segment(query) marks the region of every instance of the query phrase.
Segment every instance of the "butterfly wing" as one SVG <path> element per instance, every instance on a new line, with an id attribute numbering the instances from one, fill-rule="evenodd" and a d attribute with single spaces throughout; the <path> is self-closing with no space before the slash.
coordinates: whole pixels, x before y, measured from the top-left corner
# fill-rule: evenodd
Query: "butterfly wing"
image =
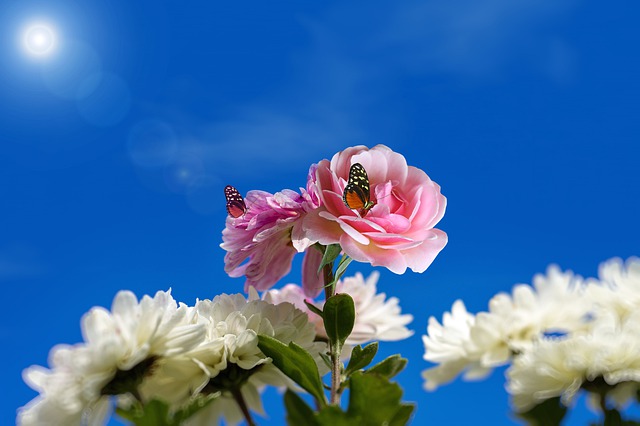
<path id="1" fill-rule="evenodd" d="M 348 181 L 343 194 L 343 201 L 350 209 L 357 210 L 367 210 L 373 205 L 370 201 L 370 188 L 368 176 L 363 166 L 359 163 L 354 163 L 350 169 Z"/>
<path id="2" fill-rule="evenodd" d="M 344 191 L 343 198 L 344 203 L 351 209 L 355 210 L 359 210 L 364 207 L 366 202 L 365 195 L 362 190 L 362 189 L 354 185 L 348 184 Z"/>
<path id="3" fill-rule="evenodd" d="M 246 213 L 246 205 L 243 198 L 237 190 L 236 188 L 230 185 L 227 185 L 224 190 L 226 199 L 226 208 L 229 215 L 234 218 L 238 218 Z"/>

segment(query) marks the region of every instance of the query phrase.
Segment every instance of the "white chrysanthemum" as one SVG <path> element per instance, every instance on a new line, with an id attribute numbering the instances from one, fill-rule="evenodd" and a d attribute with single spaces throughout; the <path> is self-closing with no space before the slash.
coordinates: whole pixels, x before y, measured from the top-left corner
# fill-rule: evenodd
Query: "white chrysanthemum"
<path id="1" fill-rule="evenodd" d="M 590 306 L 582 291 L 582 279 L 569 272 L 562 273 L 557 266 L 549 266 L 546 276 L 538 274 L 534 278 L 533 287 L 523 284 L 515 285 L 511 295 L 501 293 L 493 297 L 489 304 L 489 312 L 481 312 L 474 316 L 468 314 L 462 302 L 458 300 L 454 305 L 451 315 L 445 314 L 442 325 L 433 317 L 429 319 L 428 335 L 423 337 L 426 351 L 424 356 L 425 360 L 441 364 L 424 372 L 425 388 L 431 390 L 454 379 L 457 375 L 466 370 L 464 379 L 477 379 L 486 376 L 493 368 L 508 363 L 513 355 L 527 350 L 546 333 L 559 332 L 566 333 L 585 329 Z"/>
<path id="2" fill-rule="evenodd" d="M 178 305 L 169 292 L 158 291 L 154 297 L 145 296 L 138 302 L 135 295 L 129 291 L 120 291 L 115 298 L 110 312 L 100 307 L 95 307 L 84 316 L 82 322 L 82 330 L 85 341 L 91 348 L 96 348 L 120 370 L 128 370 L 151 357 L 167 357 L 182 353 L 198 345 L 204 337 L 204 326 L 193 324 L 194 315 L 191 309 L 185 304 Z"/>
<path id="3" fill-rule="evenodd" d="M 293 304 L 297 308 L 307 314 L 309 322 L 314 325 L 317 336 L 326 337 L 326 333 L 324 329 L 322 318 L 318 315 L 312 312 L 305 303 L 305 299 L 310 303 L 314 302 L 306 296 L 302 287 L 295 284 L 288 284 L 279 289 L 271 289 L 263 293 L 263 300 L 272 304 L 278 304 L 286 302 Z"/>
<path id="4" fill-rule="evenodd" d="M 50 371 L 34 365 L 24 372 L 25 380 L 31 387 L 40 392 L 40 396 L 19 411 L 18 420 L 19 424 L 78 424 L 82 421 L 92 424 L 101 424 L 108 410 L 108 395 L 135 390 L 125 387 L 142 379 L 156 360 L 168 356 L 173 356 L 191 349 L 201 342 L 204 337 L 204 325 L 192 324 L 187 305 L 178 305 L 168 292 L 157 292 L 154 298 L 145 295 L 139 303 L 134 294 L 128 291 L 121 291 L 116 295 L 110 311 L 100 307 L 93 308 L 82 318 L 82 330 L 85 342 L 72 347 L 58 346 L 53 348 L 50 355 Z"/>
<path id="5" fill-rule="evenodd" d="M 423 342 L 425 346 L 425 352 L 424 359 L 439 365 L 423 371 L 422 375 L 425 380 L 424 386 L 426 390 L 434 390 L 439 386 L 452 380 L 463 371 L 466 370 L 464 378 L 469 380 L 483 377 L 491 370 L 480 364 L 481 351 L 473 345 L 470 336 L 470 332 L 475 323 L 475 317 L 467 311 L 463 301 L 457 299 L 452 306 L 451 313 L 445 311 L 441 325 L 435 317 L 430 317 L 427 329 L 429 335 L 423 335 Z"/>
<path id="6" fill-rule="evenodd" d="M 345 343 L 349 345 L 356 345 L 376 340 L 385 341 L 395 341 L 405 339 L 413 335 L 413 331 L 404 327 L 413 320 L 413 316 L 409 314 L 402 315 L 397 297 L 386 298 L 386 293 L 377 293 L 377 282 L 380 274 L 374 270 L 366 280 L 361 273 L 357 273 L 353 276 L 342 279 L 336 284 L 336 293 L 345 293 L 350 295 L 354 301 L 356 316 L 353 330 Z"/>
<path id="7" fill-rule="evenodd" d="M 576 333 L 563 339 L 553 338 L 540 340 L 528 351 L 517 357 L 507 373 L 508 379 L 507 389 L 513 398 L 513 404 L 518 411 L 525 411 L 547 399 L 560 396 L 563 403 L 569 405 L 581 387 L 611 386 L 622 384 L 622 393 L 628 396 L 634 393 L 627 392 L 629 382 L 640 382 L 640 314 L 635 314 L 620 325 L 614 315 L 602 315 L 591 324 L 592 328 L 589 332 Z M 618 403 L 623 403 L 618 396 Z M 605 382 L 598 385 L 598 381 Z"/>
<path id="8" fill-rule="evenodd" d="M 336 293 L 345 293 L 350 295 L 354 301 L 356 316 L 353 330 L 345 343 L 346 355 L 350 354 L 350 349 L 355 345 L 361 344 L 372 341 L 394 341 L 404 339 L 414 334 L 405 326 L 413 320 L 413 316 L 409 314 L 402 314 L 398 299 L 394 297 L 387 299 L 385 293 L 377 293 L 377 282 L 380 274 L 375 271 L 365 280 L 361 273 L 357 273 L 353 276 L 342 279 L 336 284 Z M 292 284 L 288 284 L 280 290 L 271 290 L 265 293 L 264 299 L 272 303 L 289 302 L 305 312 L 309 315 L 309 320 L 314 323 L 318 335 L 326 337 L 322 319 L 316 314 L 311 312 L 304 302 L 306 298 L 302 288 Z M 315 303 L 321 310 L 322 305 Z"/>
<path id="9" fill-rule="evenodd" d="M 197 322 L 206 328 L 206 338 L 200 346 L 180 356 L 162 360 L 153 376 L 143 384 L 142 391 L 144 399 L 152 396 L 159 397 L 178 406 L 187 402 L 194 395 L 200 392 L 207 394 L 221 392 L 220 396 L 189 420 L 188 425 L 209 425 L 224 417 L 226 424 L 236 424 L 244 418 L 237 402 L 237 393 L 241 394 L 245 404 L 252 411 L 263 413 L 259 390 L 265 385 L 278 386 L 293 386 L 292 382 L 277 369 L 258 347 L 258 334 L 270 336 L 287 344 L 292 341 L 305 349 L 315 357 L 320 367 L 325 368 L 319 353 L 327 350 L 324 343 L 314 341 L 316 335 L 314 326 L 309 322 L 306 314 L 289 303 L 275 305 L 259 299 L 257 293 L 251 288 L 249 301 L 240 294 L 216 296 L 213 300 L 203 300 L 196 303 Z"/>
<path id="10" fill-rule="evenodd" d="M 640 258 L 633 257 L 624 262 L 619 258 L 614 258 L 602 263 L 599 268 L 599 275 L 600 283 L 594 280 L 587 288 L 587 294 L 594 302 L 598 308 L 596 314 L 599 311 L 613 311 L 622 319 L 638 309 L 640 305 Z"/>
<path id="11" fill-rule="evenodd" d="M 50 369 L 34 365 L 23 372 L 23 378 L 29 386 L 41 394 L 19 410 L 17 420 L 17 425 L 38 425 L 47 424 L 56 425 L 103 424 L 108 410 L 108 402 L 106 398 L 95 397 L 93 392 L 89 388 L 89 396 L 85 396 L 85 384 L 82 375 L 91 364 L 86 346 L 78 345 L 74 347 L 63 345 L 57 345 L 50 351 L 49 358 Z"/>
<path id="12" fill-rule="evenodd" d="M 534 278 L 532 286 L 521 284 L 515 286 L 511 296 L 503 293 L 494 296 L 489 303 L 489 315 L 495 318 L 484 318 L 479 314 L 472 337 L 479 346 L 486 347 L 488 342 L 484 344 L 478 344 L 481 339 L 493 340 L 495 344 L 493 351 L 497 351 L 494 357 L 496 363 L 503 363 L 507 361 L 511 353 L 518 353 L 526 350 L 545 333 L 567 333 L 585 329 L 588 324 L 586 319 L 592 307 L 589 301 L 583 296 L 583 278 L 574 275 L 571 271 L 561 272 L 557 266 L 552 265 L 547 268 L 547 275 L 537 274 Z"/>

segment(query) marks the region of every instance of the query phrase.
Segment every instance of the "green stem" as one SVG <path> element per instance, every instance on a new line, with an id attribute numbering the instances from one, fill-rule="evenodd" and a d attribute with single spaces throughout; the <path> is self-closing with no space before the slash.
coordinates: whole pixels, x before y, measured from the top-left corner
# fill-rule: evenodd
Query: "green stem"
<path id="1" fill-rule="evenodd" d="M 619 426 L 625 423 L 619 411 L 615 409 L 608 409 L 606 412 L 605 410 L 603 424 L 605 426 Z"/>
<path id="2" fill-rule="evenodd" d="M 599 396 L 598 401 L 599 399 L 599 403 L 600 409 L 601 409 L 604 416 L 606 417 L 607 412 L 606 399 L 606 392 L 600 392 L 598 396 Z"/>
<path id="3" fill-rule="evenodd" d="M 607 408 L 606 399 L 607 392 L 600 392 L 599 404 L 604 416 L 603 421 L 603 426 L 618 426 L 623 424 L 623 420 L 619 411 L 615 408 L 609 409 Z"/>
<path id="4" fill-rule="evenodd" d="M 256 426 L 256 424 L 253 420 L 244 398 L 238 386 L 237 388 L 231 390 L 232 395 L 237 403 L 243 414 L 247 422 L 248 426 Z"/>
<path id="5" fill-rule="evenodd" d="M 334 342 L 329 341 L 329 349 L 331 361 L 331 380 L 330 403 L 333 404 L 339 404 L 340 400 L 340 395 L 339 390 L 341 382 L 341 369 L 340 354 L 341 348 Z M 323 267 L 325 295 L 325 300 L 327 300 L 335 294 L 335 287 L 333 271 L 333 261 Z M 329 283 L 333 283 L 332 285 L 328 285 Z"/>
<path id="6" fill-rule="evenodd" d="M 328 284 L 333 282 L 334 277 L 333 272 L 333 261 L 323 267 L 324 282 L 325 298 L 327 300 L 335 294 L 335 284 L 329 285 Z"/>
<path id="7" fill-rule="evenodd" d="M 130 392 L 132 396 L 136 399 L 138 403 L 142 404 L 143 403 L 142 398 L 139 392 L 138 388 L 135 388 L 130 391 Z"/>
<path id="8" fill-rule="evenodd" d="M 596 395 L 598 399 L 599 407 L 603 414 L 603 426 L 618 426 L 624 423 L 621 414 L 615 407 L 610 409 L 607 406 L 607 396 L 611 390 L 615 388 L 615 385 L 611 385 L 607 384 L 603 377 L 601 376 L 584 383 L 582 387 L 586 390 Z"/>

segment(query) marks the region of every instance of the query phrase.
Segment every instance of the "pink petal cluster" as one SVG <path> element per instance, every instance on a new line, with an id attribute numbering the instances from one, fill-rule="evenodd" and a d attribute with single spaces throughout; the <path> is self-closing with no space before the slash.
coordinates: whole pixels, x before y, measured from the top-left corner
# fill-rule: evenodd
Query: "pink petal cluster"
<path id="1" fill-rule="evenodd" d="M 222 233 L 223 243 L 219 246 L 227 251 L 225 258 L 225 271 L 232 277 L 246 276 L 245 293 L 252 287 L 262 291 L 271 287 L 290 271 L 292 260 L 296 253 L 305 251 L 313 242 L 306 237 L 302 227 L 302 220 L 308 211 L 317 207 L 312 195 L 303 189 L 301 194 L 291 190 L 285 190 L 273 194 L 262 191 L 254 190 L 249 192 L 245 198 L 247 212 L 239 218 L 227 217 L 226 226 Z"/>
<path id="2" fill-rule="evenodd" d="M 344 252 L 356 261 L 370 263 L 374 266 L 383 266 L 395 273 L 402 274 L 409 268 L 416 272 L 424 272 L 447 243 L 447 235 L 434 227 L 444 215 L 447 199 L 441 194 L 439 185 L 432 181 L 423 170 L 407 165 L 405 158 L 384 145 L 378 145 L 370 149 L 364 146 L 351 147 L 334 155 L 331 161 L 323 160 L 315 168 L 315 176 L 310 175 L 311 182 L 306 187 L 316 189 L 320 207 L 305 215 L 303 227 L 307 238 L 325 245 L 340 244 Z M 355 163 L 359 163 L 366 169 L 369 179 L 371 200 L 376 204 L 362 217 L 359 212 L 348 208 L 343 201 L 343 192 L 347 182 L 350 168 Z"/>
<path id="3" fill-rule="evenodd" d="M 307 248 L 318 242 L 323 245 L 339 244 L 345 254 L 358 261 L 386 267 L 399 275 L 409 268 L 416 272 L 424 272 L 446 244 L 448 235 L 434 227 L 445 214 L 446 200 L 435 183 L 420 169 L 407 165 L 405 158 L 384 145 L 377 145 L 371 149 L 361 146 L 352 147 L 334 155 L 331 161 L 325 160 L 310 167 L 306 188 L 298 192 L 286 190 L 273 194 L 262 191 L 250 191 L 245 200 L 247 212 L 239 218 L 228 217 L 221 247 L 228 252 L 225 257 L 225 271 L 232 277 L 246 276 L 245 292 L 252 286 L 261 291 L 267 290 L 290 271 L 293 257 L 299 252 L 305 252 L 302 282 L 305 296 L 313 298 L 321 292 L 324 284 L 317 272 L 322 256 L 319 251 Z M 342 200 L 351 165 L 359 163 L 367 170 L 373 207 L 365 212 L 350 209 Z"/>

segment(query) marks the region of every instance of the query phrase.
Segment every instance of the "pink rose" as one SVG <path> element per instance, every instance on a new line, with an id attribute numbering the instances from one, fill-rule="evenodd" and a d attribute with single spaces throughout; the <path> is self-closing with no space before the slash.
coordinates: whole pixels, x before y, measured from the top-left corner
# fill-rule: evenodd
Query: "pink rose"
<path id="1" fill-rule="evenodd" d="M 364 146 L 351 147 L 334 155 L 331 161 L 323 160 L 317 166 L 315 177 L 312 173 L 307 188 L 315 189 L 321 206 L 309 212 L 304 219 L 303 228 L 307 238 L 325 245 L 339 243 L 346 254 L 357 261 L 370 263 L 374 266 L 383 266 L 395 273 L 404 273 L 407 267 L 416 272 L 424 272 L 447 243 L 447 235 L 434 227 L 444 215 L 447 199 L 441 194 L 439 185 L 432 181 L 423 170 L 407 165 L 405 158 L 384 145 L 378 145 L 371 149 Z M 344 204 L 343 194 L 353 163 L 360 163 L 367 172 L 370 186 L 370 200 L 376 204 L 361 216 L 361 212 L 351 209 Z"/>

